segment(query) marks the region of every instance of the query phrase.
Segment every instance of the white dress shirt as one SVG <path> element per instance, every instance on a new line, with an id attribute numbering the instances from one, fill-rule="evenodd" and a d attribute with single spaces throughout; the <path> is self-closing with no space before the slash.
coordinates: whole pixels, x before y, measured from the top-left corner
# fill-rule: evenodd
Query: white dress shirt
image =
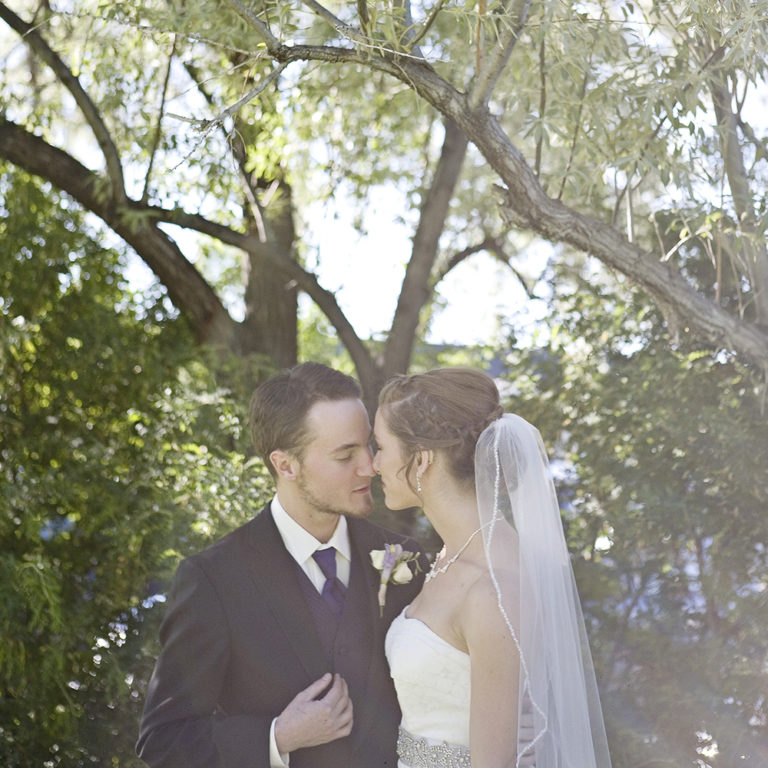
<path id="1" fill-rule="evenodd" d="M 335 546 L 337 551 L 336 556 L 337 576 L 344 585 L 348 587 L 351 558 L 351 547 L 349 538 L 347 521 L 344 516 L 340 516 L 334 532 L 328 542 L 321 542 L 305 529 L 287 513 L 276 495 L 271 504 L 271 512 L 278 531 L 288 552 L 301 567 L 318 591 L 321 592 L 326 579 L 319 566 L 312 556 L 316 550 Z"/>
<path id="2" fill-rule="evenodd" d="M 351 561 L 351 548 L 346 517 L 340 516 L 333 534 L 327 543 L 321 542 L 305 529 L 288 514 L 276 495 L 270 505 L 272 516 L 282 540 L 288 552 L 299 565 L 318 591 L 321 592 L 326 579 L 312 555 L 316 550 L 331 547 L 336 547 L 336 558 L 337 576 L 344 585 L 348 587 Z M 289 753 L 279 753 L 274 733 L 276 717 L 272 722 L 270 733 L 270 768 L 289 768 Z"/>

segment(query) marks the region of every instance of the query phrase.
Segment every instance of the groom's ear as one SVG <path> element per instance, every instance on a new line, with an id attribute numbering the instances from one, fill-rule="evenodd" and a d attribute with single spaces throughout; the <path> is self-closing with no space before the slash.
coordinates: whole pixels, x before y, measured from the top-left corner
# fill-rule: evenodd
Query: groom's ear
<path id="1" fill-rule="evenodd" d="M 290 481 L 295 480 L 298 473 L 298 468 L 299 464 L 294 455 L 282 450 L 274 450 L 269 455 L 269 459 L 277 474 L 277 477 Z"/>

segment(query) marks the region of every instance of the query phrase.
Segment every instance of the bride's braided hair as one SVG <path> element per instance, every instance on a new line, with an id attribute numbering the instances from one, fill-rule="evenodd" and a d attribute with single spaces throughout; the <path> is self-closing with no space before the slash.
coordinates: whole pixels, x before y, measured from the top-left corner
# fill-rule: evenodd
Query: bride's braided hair
<path id="1" fill-rule="evenodd" d="M 464 483 L 474 483 L 474 452 L 479 435 L 493 421 L 499 418 L 503 413 L 498 390 L 493 380 L 485 374 L 469 368 L 441 368 L 418 374 L 396 376 L 385 384 L 379 396 L 379 404 L 389 429 L 401 442 L 406 463 L 403 468 L 405 478 L 411 486 L 411 471 L 420 450 L 440 450 L 447 456 L 450 470 L 457 480 Z"/>

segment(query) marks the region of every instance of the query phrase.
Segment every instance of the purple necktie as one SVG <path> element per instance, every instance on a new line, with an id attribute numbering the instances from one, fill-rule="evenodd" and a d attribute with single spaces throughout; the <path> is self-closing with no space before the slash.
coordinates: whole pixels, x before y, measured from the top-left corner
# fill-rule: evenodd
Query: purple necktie
<path id="1" fill-rule="evenodd" d="M 313 553 L 313 557 L 319 566 L 326 579 L 322 589 L 321 595 L 338 621 L 340 621 L 343 609 L 346 588 L 336 576 L 336 549 L 331 547 L 317 550 Z"/>

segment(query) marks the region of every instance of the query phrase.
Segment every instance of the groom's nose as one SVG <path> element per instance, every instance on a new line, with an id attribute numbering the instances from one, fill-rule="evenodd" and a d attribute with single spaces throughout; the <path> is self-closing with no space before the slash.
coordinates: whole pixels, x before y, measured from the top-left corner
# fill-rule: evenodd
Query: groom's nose
<path id="1" fill-rule="evenodd" d="M 366 447 L 361 463 L 358 468 L 358 474 L 364 477 L 372 477 L 376 475 L 376 472 L 373 465 L 373 455 L 370 448 Z"/>

